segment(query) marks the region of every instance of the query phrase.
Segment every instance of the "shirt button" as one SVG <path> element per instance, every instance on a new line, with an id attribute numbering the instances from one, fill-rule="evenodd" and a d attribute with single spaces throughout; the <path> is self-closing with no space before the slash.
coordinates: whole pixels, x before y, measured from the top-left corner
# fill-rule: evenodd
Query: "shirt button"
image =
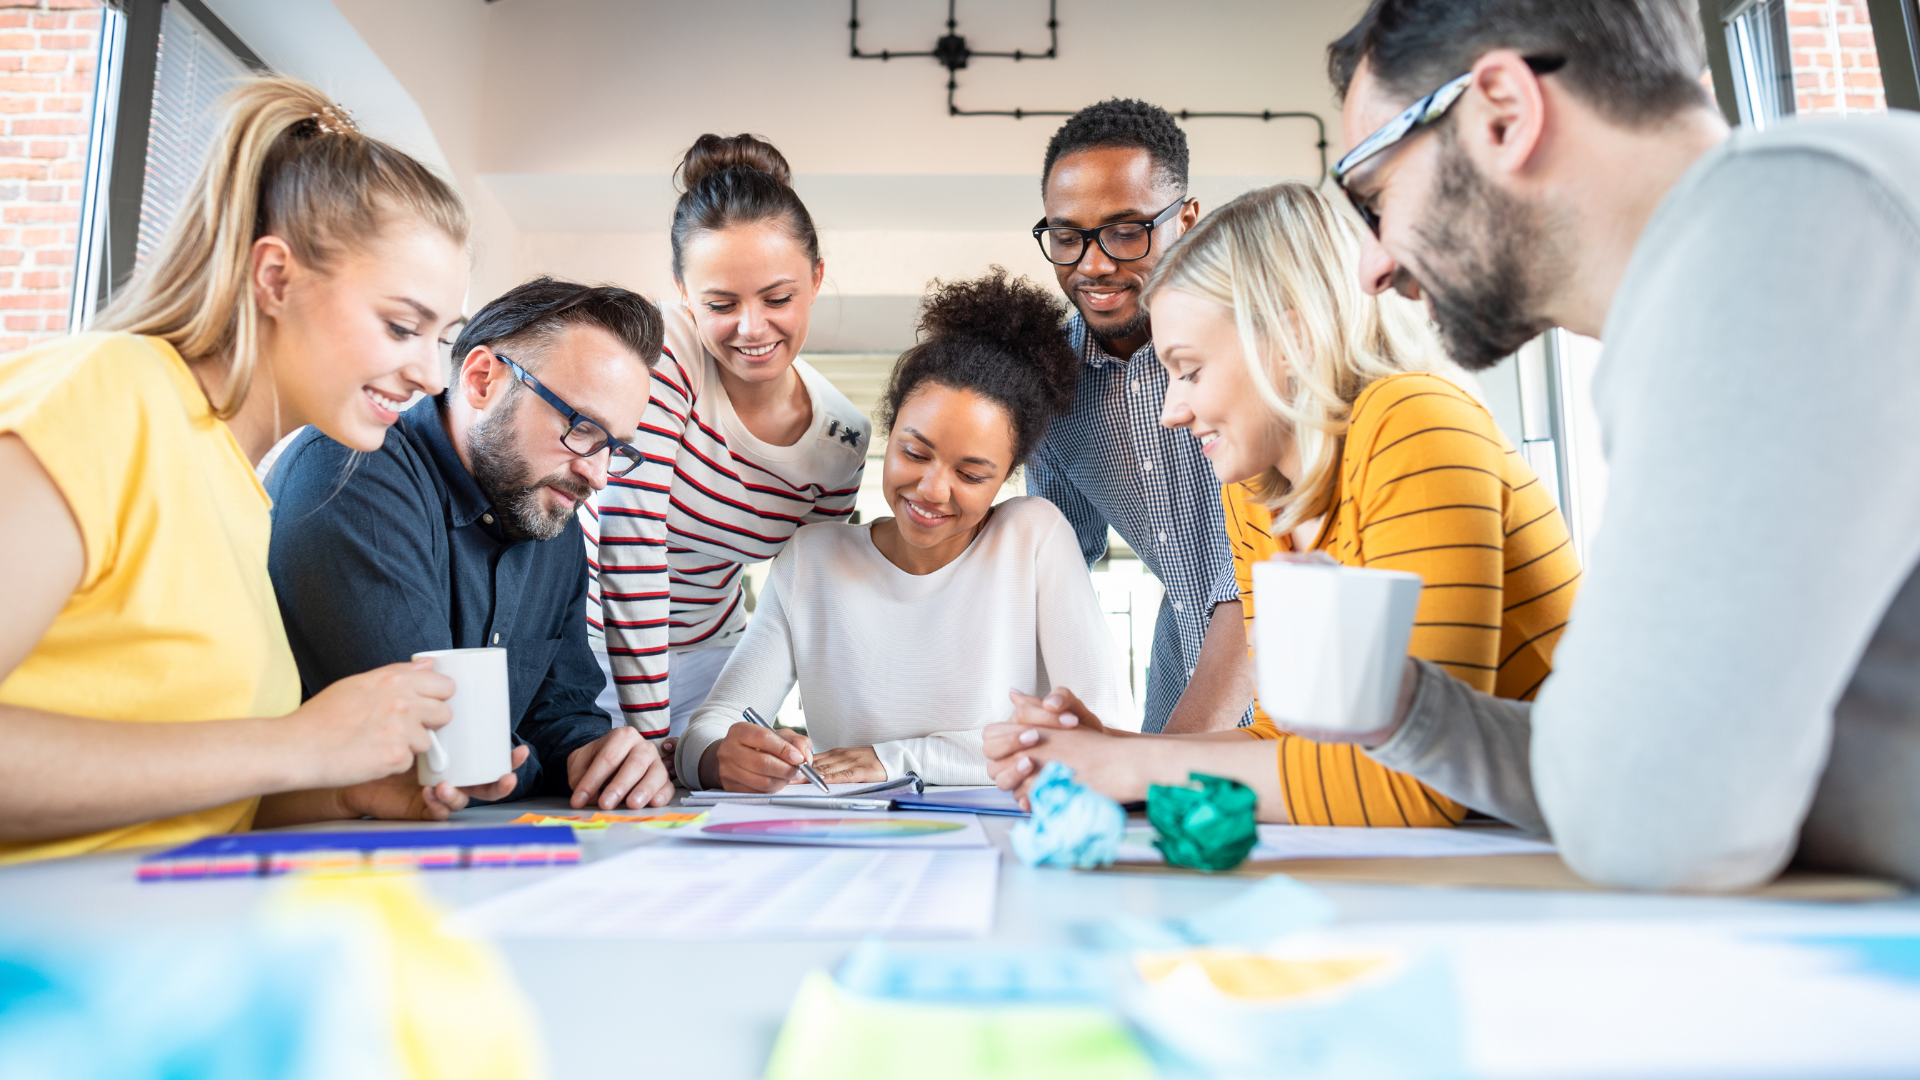
<path id="1" fill-rule="evenodd" d="M 1165 542 L 1166 538 L 1166 534 L 1163 530 L 1157 533 L 1157 540 L 1160 542 Z"/>
<path id="2" fill-rule="evenodd" d="M 1142 471 L 1151 471 L 1153 464 L 1151 460 L 1147 460 L 1142 463 Z"/>
<path id="3" fill-rule="evenodd" d="M 483 514 L 482 519 L 484 523 L 492 524 L 494 520 L 493 516 L 490 514 Z"/>
<path id="4" fill-rule="evenodd" d="M 500 640 L 500 633 L 494 633 L 491 640 L 491 644 L 498 645 Z"/>
<path id="5" fill-rule="evenodd" d="M 1130 381 L 1130 392 L 1137 393 L 1138 391 L 1138 379 Z"/>
<path id="6" fill-rule="evenodd" d="M 1182 602 L 1176 601 L 1171 605 L 1175 611 L 1179 611 L 1183 610 Z"/>

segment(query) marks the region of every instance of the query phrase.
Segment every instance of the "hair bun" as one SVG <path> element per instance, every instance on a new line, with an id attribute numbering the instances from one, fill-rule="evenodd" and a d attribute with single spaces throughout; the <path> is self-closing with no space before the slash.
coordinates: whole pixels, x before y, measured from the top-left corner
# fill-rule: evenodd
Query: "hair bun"
<path id="1" fill-rule="evenodd" d="M 677 181 L 682 192 L 691 191 L 706 178 L 727 169 L 739 169 L 767 174 L 785 186 L 791 186 L 791 169 L 785 157 L 768 141 L 750 134 L 723 136 L 709 133 L 701 135 L 686 153 L 676 171 Z"/>
<path id="2" fill-rule="evenodd" d="M 922 342 L 956 338 L 990 343 L 1040 374 L 1047 388 L 1049 404 L 1057 413 L 1070 409 L 1080 361 L 1068 345 L 1063 325 L 1067 316 L 1065 305 L 1054 293 L 1024 277 L 1012 278 L 1004 267 L 996 265 L 984 276 L 959 282 L 933 282 L 925 298 L 918 327 Z"/>

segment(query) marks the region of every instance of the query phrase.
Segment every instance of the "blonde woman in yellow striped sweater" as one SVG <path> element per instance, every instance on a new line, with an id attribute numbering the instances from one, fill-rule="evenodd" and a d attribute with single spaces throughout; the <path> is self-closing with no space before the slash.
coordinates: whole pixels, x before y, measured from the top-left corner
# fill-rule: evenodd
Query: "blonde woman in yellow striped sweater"
<path id="1" fill-rule="evenodd" d="M 1395 296 L 1368 297 L 1357 287 L 1358 229 L 1306 185 L 1284 184 L 1248 193 L 1207 217 L 1170 252 L 1148 284 L 1157 353 L 1171 375 L 1163 424 L 1192 431 L 1224 484 L 1223 502 L 1247 619 L 1255 618 L 1250 567 L 1281 551 L 1318 549 L 1346 564 L 1412 571 L 1426 582 L 1410 649 L 1482 692 L 1529 699 L 1545 677 L 1580 574 L 1563 519 L 1535 476 L 1444 358 L 1419 306 Z M 1325 825 L 1451 826 L 1467 809 L 1417 781 L 1382 767 L 1352 745 L 1320 744 L 1279 730 L 1262 712 L 1248 729 L 1203 735 L 1117 737 L 1064 686 L 1041 699 L 1015 694 L 1014 720 L 987 729 L 985 743 L 997 784 L 1021 791 L 1046 760 L 1063 760 L 1089 785 L 1123 801 L 1141 799 L 1150 783 L 1182 782 L 1192 770 L 1239 779 L 1258 791 L 1261 820 Z"/>

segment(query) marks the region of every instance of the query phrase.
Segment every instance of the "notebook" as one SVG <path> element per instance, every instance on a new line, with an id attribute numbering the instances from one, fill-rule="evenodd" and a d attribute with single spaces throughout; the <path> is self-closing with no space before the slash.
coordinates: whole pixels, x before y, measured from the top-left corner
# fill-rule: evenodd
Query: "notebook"
<path id="1" fill-rule="evenodd" d="M 140 859 L 135 876 L 142 882 L 279 875 L 296 871 L 423 870 L 568 865 L 580 862 L 580 848 L 571 830 L 531 824 L 483 828 L 387 829 L 245 833 L 214 836 Z"/>
<path id="2" fill-rule="evenodd" d="M 1022 810 L 1012 793 L 992 788 L 969 788 L 894 796 L 895 810 L 952 811 L 980 814 L 1025 817 L 1029 814 Z"/>
<path id="3" fill-rule="evenodd" d="M 773 799 L 788 800 L 811 800 L 857 798 L 886 799 L 916 794 L 924 790 L 924 785 L 917 774 L 909 773 L 900 778 L 869 784 L 830 784 L 831 793 L 823 793 L 810 783 L 793 784 L 775 793 L 732 792 L 719 790 L 691 791 L 682 801 L 683 806 L 705 806 L 732 803 L 766 805 Z"/>

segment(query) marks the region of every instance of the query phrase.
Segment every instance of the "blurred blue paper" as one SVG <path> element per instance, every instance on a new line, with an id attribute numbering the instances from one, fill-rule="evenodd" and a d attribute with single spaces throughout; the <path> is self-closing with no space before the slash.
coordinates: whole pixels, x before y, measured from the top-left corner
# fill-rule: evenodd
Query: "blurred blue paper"
<path id="1" fill-rule="evenodd" d="M 1333 923 L 1339 911 L 1322 893 L 1284 874 L 1274 874 L 1254 884 L 1229 901 L 1181 918 L 1151 919 L 1123 914 L 1088 928 L 1093 944 L 1113 949 L 1174 949 L 1198 946 L 1257 947 L 1300 931 Z"/>
<path id="2" fill-rule="evenodd" d="M 1013 827 L 1009 836 L 1016 855 L 1027 865 L 1054 865 L 1086 869 L 1111 864 L 1117 857 L 1126 824 L 1125 812 L 1117 802 L 1074 781 L 1074 771 L 1056 760 L 1045 764 L 1027 795 L 1033 816 Z"/>
<path id="3" fill-rule="evenodd" d="M 1114 961 L 1089 951 L 1058 949 L 1019 950 L 960 947 L 903 947 L 870 940 L 858 946 L 841 967 L 836 978 L 845 990 L 877 998 L 953 1004 L 1098 1003 L 1109 998 L 1115 975 Z"/>
<path id="4" fill-rule="evenodd" d="M 357 970 L 336 941 L 314 938 L 302 940 L 252 930 L 183 935 L 65 939 L 53 934 L 20 935 L 17 928 L 0 938 L 0 1076 L 15 1080 L 59 1077 L 63 1080 L 269 1080 L 352 1075 L 372 1079 L 395 1076 L 390 1024 L 357 1003 Z"/>
<path id="5" fill-rule="evenodd" d="M 1891 934 L 1883 935 L 1797 935 L 1786 939 L 1793 944 L 1837 951 L 1844 955 L 1857 973 L 1905 983 L 1920 983 L 1920 936 Z"/>
<path id="6" fill-rule="evenodd" d="M 1461 1013 L 1450 965 L 1439 953 L 1423 953 L 1410 962 L 1396 961 L 1381 974 L 1352 979 L 1351 985 L 1323 987 L 1279 1001 L 1261 1001 L 1219 992 L 1192 979 L 1167 979 L 1154 986 L 1142 983 L 1122 996 L 1124 1014 L 1144 1036 L 1163 1074 L 1306 1080 L 1457 1080 L 1465 1076 Z"/>

